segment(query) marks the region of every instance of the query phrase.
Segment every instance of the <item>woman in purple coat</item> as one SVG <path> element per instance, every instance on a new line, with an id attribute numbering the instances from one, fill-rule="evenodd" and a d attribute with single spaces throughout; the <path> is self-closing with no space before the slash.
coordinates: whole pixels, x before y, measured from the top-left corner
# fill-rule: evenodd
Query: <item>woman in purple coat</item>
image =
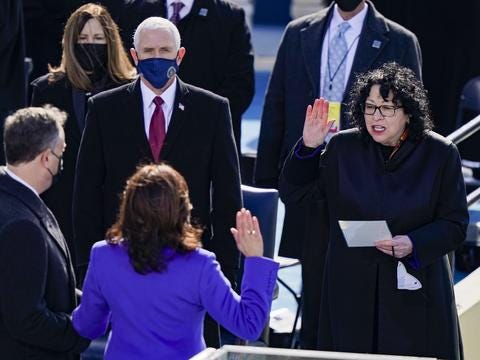
<path id="1" fill-rule="evenodd" d="M 84 337 L 94 339 L 104 334 L 110 323 L 111 331 L 105 353 L 105 359 L 186 359 L 205 349 L 203 337 L 203 321 L 206 311 L 223 326 L 241 338 L 256 339 L 264 327 L 268 317 L 279 264 L 263 257 L 263 243 L 257 219 L 244 209 L 237 213 L 237 228 L 231 230 L 239 248 L 245 257 L 245 266 L 242 284 L 242 297 L 236 294 L 222 273 L 214 254 L 200 248 L 201 230 L 190 222 L 191 205 L 185 180 L 179 173 L 169 166 L 164 164 L 142 166 L 128 181 L 122 199 L 118 220 L 107 233 L 107 240 L 96 243 L 93 247 L 84 287 L 81 305 L 73 313 L 74 328 Z"/>

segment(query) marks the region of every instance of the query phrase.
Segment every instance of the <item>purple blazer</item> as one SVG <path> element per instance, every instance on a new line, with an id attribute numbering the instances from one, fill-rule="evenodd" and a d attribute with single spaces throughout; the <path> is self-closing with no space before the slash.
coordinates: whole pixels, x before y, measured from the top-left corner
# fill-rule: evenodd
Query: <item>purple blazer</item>
<path id="1" fill-rule="evenodd" d="M 87 338 L 94 339 L 104 334 L 110 322 L 111 330 L 105 353 L 105 359 L 187 359 L 206 348 L 203 338 L 203 322 L 206 310 L 216 320 L 231 332 L 242 338 L 249 339 L 256 339 L 266 324 L 270 309 L 279 264 L 269 259 L 260 257 L 250 257 L 245 260 L 241 297 L 232 290 L 228 281 L 223 275 L 213 253 L 200 248 L 187 254 L 178 254 L 168 250 L 173 255 L 165 272 L 142 275 L 133 270 L 125 245 L 109 245 L 104 240 L 93 245 L 81 303 L 73 312 L 73 324 L 78 333 Z"/>

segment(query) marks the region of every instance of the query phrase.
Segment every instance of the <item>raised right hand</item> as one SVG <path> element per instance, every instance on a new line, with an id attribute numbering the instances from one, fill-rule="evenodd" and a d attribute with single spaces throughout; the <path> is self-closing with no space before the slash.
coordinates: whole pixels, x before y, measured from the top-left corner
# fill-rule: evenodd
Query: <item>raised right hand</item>
<path id="1" fill-rule="evenodd" d="M 328 113 L 329 105 L 327 100 L 320 98 L 321 99 L 316 99 L 313 105 L 308 105 L 305 120 L 303 131 L 303 139 L 304 145 L 311 148 L 315 148 L 323 144 L 325 138 L 335 120 L 328 120 Z"/>
<path id="2" fill-rule="evenodd" d="M 260 230 L 258 221 L 256 217 L 251 215 L 250 211 L 243 208 L 236 213 L 236 228 L 230 228 L 231 232 L 236 241 L 237 247 L 242 254 L 246 257 L 253 256 L 263 256 L 263 239 Z"/>

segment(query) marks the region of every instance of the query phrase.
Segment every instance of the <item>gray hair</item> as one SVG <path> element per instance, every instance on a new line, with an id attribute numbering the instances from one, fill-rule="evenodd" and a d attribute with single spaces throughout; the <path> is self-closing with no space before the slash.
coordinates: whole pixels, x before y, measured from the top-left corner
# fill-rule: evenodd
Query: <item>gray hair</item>
<path id="1" fill-rule="evenodd" d="M 136 29 L 133 36 L 133 40 L 134 48 L 138 49 L 139 44 L 139 40 L 140 34 L 142 30 L 147 30 L 164 29 L 170 31 L 173 37 L 177 52 L 180 48 L 181 44 L 181 39 L 180 34 L 177 28 L 173 23 L 166 19 L 161 17 L 149 17 L 140 23 Z"/>
<path id="2" fill-rule="evenodd" d="M 67 114 L 59 109 L 49 105 L 41 107 L 28 107 L 17 111 L 13 114 L 7 117 L 4 126 L 4 146 L 5 156 L 8 164 L 15 165 L 32 161 L 41 153 L 49 148 L 54 149 L 57 144 L 61 130 L 67 118 Z"/>

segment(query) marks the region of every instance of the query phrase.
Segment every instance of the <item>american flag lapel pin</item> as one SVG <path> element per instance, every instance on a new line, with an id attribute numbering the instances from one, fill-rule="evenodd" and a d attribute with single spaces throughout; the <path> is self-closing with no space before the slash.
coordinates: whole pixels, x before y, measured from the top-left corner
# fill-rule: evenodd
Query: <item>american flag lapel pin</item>
<path id="1" fill-rule="evenodd" d="M 381 45 L 381 41 L 377 40 L 374 40 L 372 44 L 372 47 L 378 49 L 379 49 Z"/>
<path id="2" fill-rule="evenodd" d="M 178 106 L 180 110 L 184 111 L 184 105 L 181 103 L 180 102 Z"/>

